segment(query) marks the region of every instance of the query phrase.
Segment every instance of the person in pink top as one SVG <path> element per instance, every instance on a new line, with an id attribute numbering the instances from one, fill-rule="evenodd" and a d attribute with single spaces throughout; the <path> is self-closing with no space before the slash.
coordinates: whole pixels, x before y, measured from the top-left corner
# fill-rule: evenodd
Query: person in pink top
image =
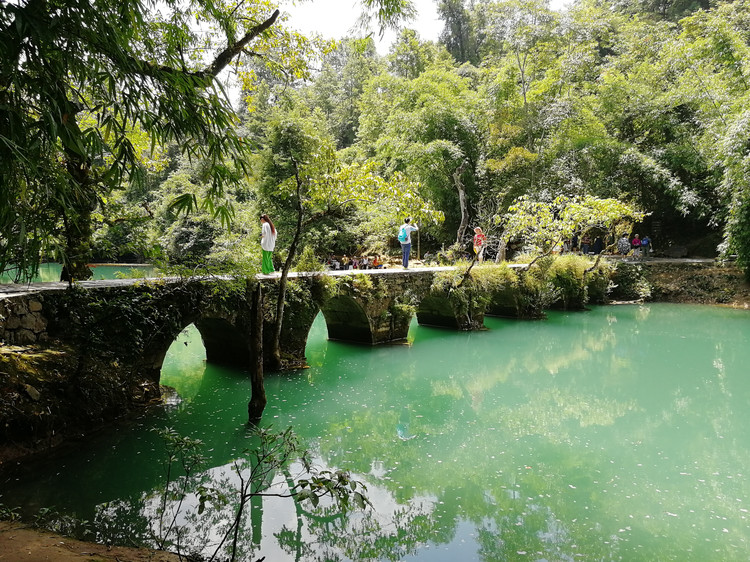
<path id="1" fill-rule="evenodd" d="M 480 227 L 476 227 L 474 230 L 475 234 L 473 240 L 473 248 L 477 258 L 477 261 L 481 263 L 483 260 L 483 253 L 485 246 L 486 241 L 486 237 Z"/>

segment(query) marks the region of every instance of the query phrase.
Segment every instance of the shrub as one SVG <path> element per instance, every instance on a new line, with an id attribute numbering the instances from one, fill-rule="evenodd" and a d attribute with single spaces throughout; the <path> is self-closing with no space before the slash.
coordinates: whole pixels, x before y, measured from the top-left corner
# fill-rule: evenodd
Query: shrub
<path id="1" fill-rule="evenodd" d="M 544 310 L 550 308 L 553 303 L 559 299 L 561 291 L 545 278 L 544 271 L 538 267 L 533 266 L 529 269 L 519 272 L 518 295 L 517 299 L 518 305 L 518 317 L 530 319 L 543 318 L 545 315 Z"/>
<path id="2" fill-rule="evenodd" d="M 635 264 L 621 262 L 617 264 L 614 274 L 612 277 L 613 286 L 612 293 L 613 298 L 620 300 L 638 300 L 650 298 L 652 290 L 651 285 L 644 275 L 642 266 Z"/>
<path id="3" fill-rule="evenodd" d="M 587 289 L 589 302 L 598 304 L 602 304 L 608 301 L 609 294 L 613 287 L 612 276 L 614 275 L 615 267 L 611 262 L 605 260 L 601 260 L 595 269 L 587 274 L 586 279 Z"/>
<path id="4" fill-rule="evenodd" d="M 593 264 L 590 259 L 581 255 L 567 254 L 558 257 L 551 263 L 547 271 L 547 280 L 558 290 L 560 306 L 564 309 L 583 309 L 588 299 L 585 272 Z"/>

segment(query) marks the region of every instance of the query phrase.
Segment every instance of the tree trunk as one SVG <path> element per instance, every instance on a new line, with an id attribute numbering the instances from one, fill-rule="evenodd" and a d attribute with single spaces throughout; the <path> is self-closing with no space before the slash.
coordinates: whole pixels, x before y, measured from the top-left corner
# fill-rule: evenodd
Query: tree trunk
<path id="1" fill-rule="evenodd" d="M 495 263 L 500 263 L 506 260 L 506 243 L 502 238 L 498 244 L 498 250 L 496 256 Z"/>
<path id="2" fill-rule="evenodd" d="M 94 185 L 95 180 L 92 176 L 90 162 L 86 155 L 70 148 L 65 148 L 65 166 L 71 180 L 68 207 L 63 205 L 61 209 L 66 243 L 63 258 L 63 268 L 61 272 L 61 281 L 85 280 L 94 276 L 88 265 L 91 258 L 92 232 L 92 214 L 97 205 L 97 197 Z M 77 121 L 78 107 L 61 94 L 67 112 L 63 117 L 64 128 L 69 129 L 81 134 Z"/>
<path id="3" fill-rule="evenodd" d="M 90 261 L 92 232 L 91 223 L 91 207 L 84 202 L 74 209 L 72 213 L 65 213 L 63 222 L 65 230 L 65 252 L 62 258 L 63 266 L 60 281 L 88 280 L 94 275 L 88 265 Z"/>
<path id="4" fill-rule="evenodd" d="M 274 336 L 272 340 L 272 348 L 271 352 L 272 368 L 275 370 L 279 370 L 283 367 L 281 357 L 280 344 L 283 322 L 283 316 L 285 304 L 285 298 L 288 280 L 288 276 L 293 260 L 296 255 L 297 247 L 301 236 L 303 221 L 303 210 L 301 196 L 301 179 L 299 176 L 298 166 L 295 160 L 295 176 L 297 184 L 297 219 L 294 237 L 290 246 L 287 257 L 283 266 L 279 284 L 279 291 L 276 309 L 276 316 L 274 328 Z"/>
<path id="5" fill-rule="evenodd" d="M 261 283 L 257 283 L 253 293 L 251 315 L 251 356 L 253 360 L 251 366 L 251 397 L 248 407 L 249 423 L 256 423 L 260 420 L 267 402 L 264 386 L 263 353 L 263 299 Z M 251 286 L 251 282 L 248 278 L 246 287 L 249 293 Z"/>
<path id="6" fill-rule="evenodd" d="M 457 234 L 456 244 L 460 247 L 468 225 L 468 215 L 466 201 L 465 188 L 461 180 L 461 176 L 466 165 L 466 160 L 453 172 L 453 177 L 454 183 L 458 192 L 461 215 L 461 222 Z"/>

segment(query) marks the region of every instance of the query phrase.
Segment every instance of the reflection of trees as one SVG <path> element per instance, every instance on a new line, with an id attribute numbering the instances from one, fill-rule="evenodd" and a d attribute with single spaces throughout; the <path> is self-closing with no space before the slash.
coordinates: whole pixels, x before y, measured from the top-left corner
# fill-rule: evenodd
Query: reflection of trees
<path id="1" fill-rule="evenodd" d="M 584 312 L 562 331 L 554 330 L 555 321 L 528 326 L 523 335 L 536 343 L 529 348 L 508 332 L 499 349 L 473 348 L 470 373 L 465 375 L 463 356 L 426 378 L 413 375 L 421 367 L 414 363 L 404 365 L 387 390 L 391 396 L 420 396 L 412 416 L 413 441 L 401 442 L 393 429 L 398 423 L 399 410 L 375 411 L 364 409 L 353 411 L 331 424 L 320 444 L 322 457 L 367 473 L 373 459 L 382 459 L 385 468 L 372 478 L 406 506 L 412 499 L 427 495 L 439 499 L 426 517 L 436 526 L 433 538 L 449 543 L 460 520 L 477 521 L 484 559 L 492 560 L 513 557 L 518 550 L 551 559 L 608 558 L 636 548 L 635 542 L 649 543 L 654 536 L 678 532 L 670 502 L 680 503 L 684 514 L 703 502 L 736 517 L 738 498 L 748 497 L 747 486 L 736 481 L 708 484 L 693 498 L 693 490 L 658 470 L 663 455 L 686 455 L 679 432 L 686 428 L 693 437 L 688 450 L 703 467 L 699 472 L 710 482 L 712 472 L 729 476 L 748 461 L 747 447 L 739 444 L 731 458 L 720 458 L 724 447 L 717 441 L 723 431 L 737 425 L 736 411 L 743 406 L 732 395 L 724 371 L 723 346 L 717 346 L 713 368 L 715 376 L 702 380 L 709 403 L 696 415 L 672 377 L 660 377 L 677 358 L 694 354 L 695 339 L 687 335 L 678 311 L 655 317 L 651 307 L 608 308 L 604 325 L 599 318 L 589 320 Z M 674 558 L 664 541 L 650 544 L 651 552 Z M 654 465 L 648 475 L 640 475 L 636 461 L 650 459 Z M 588 451 L 588 443 L 603 439 L 611 440 L 606 446 Z M 650 440 L 650 451 L 645 455 L 637 443 Z M 690 541 L 702 541 L 700 531 L 683 537 Z M 446 513 L 442 505 L 452 504 L 456 512 Z M 708 547 L 694 547 L 711 557 Z M 734 338 L 729 330 L 718 337 Z M 658 358 L 668 349 L 671 357 Z M 654 369 L 638 367 L 646 362 Z"/>
<path id="2" fill-rule="evenodd" d="M 388 560 L 397 561 L 408 555 L 415 553 L 419 547 L 434 538 L 434 521 L 420 504 L 404 506 L 392 512 L 367 511 L 348 518 L 308 514 L 307 523 L 308 540 L 300 546 L 297 533 L 285 527 L 276 536 L 285 551 L 290 554 L 295 554 L 295 560 L 325 561 L 340 560 Z"/>

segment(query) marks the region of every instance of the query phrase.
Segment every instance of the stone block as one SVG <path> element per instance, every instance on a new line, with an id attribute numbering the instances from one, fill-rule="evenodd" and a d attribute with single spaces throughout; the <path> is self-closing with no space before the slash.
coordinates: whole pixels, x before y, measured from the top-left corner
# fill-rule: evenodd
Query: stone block
<path id="1" fill-rule="evenodd" d="M 46 328 L 46 320 L 37 313 L 32 314 L 28 314 L 21 317 L 20 321 L 20 325 L 22 328 L 30 330 L 36 333 L 44 332 Z"/>
<path id="2" fill-rule="evenodd" d="M 14 334 L 14 344 L 19 345 L 25 345 L 37 343 L 37 339 L 36 335 L 33 331 L 25 329 L 19 329 Z"/>
<path id="3" fill-rule="evenodd" d="M 10 309 L 13 315 L 18 316 L 24 315 L 30 313 L 27 304 L 23 301 L 17 300 L 11 303 Z"/>

